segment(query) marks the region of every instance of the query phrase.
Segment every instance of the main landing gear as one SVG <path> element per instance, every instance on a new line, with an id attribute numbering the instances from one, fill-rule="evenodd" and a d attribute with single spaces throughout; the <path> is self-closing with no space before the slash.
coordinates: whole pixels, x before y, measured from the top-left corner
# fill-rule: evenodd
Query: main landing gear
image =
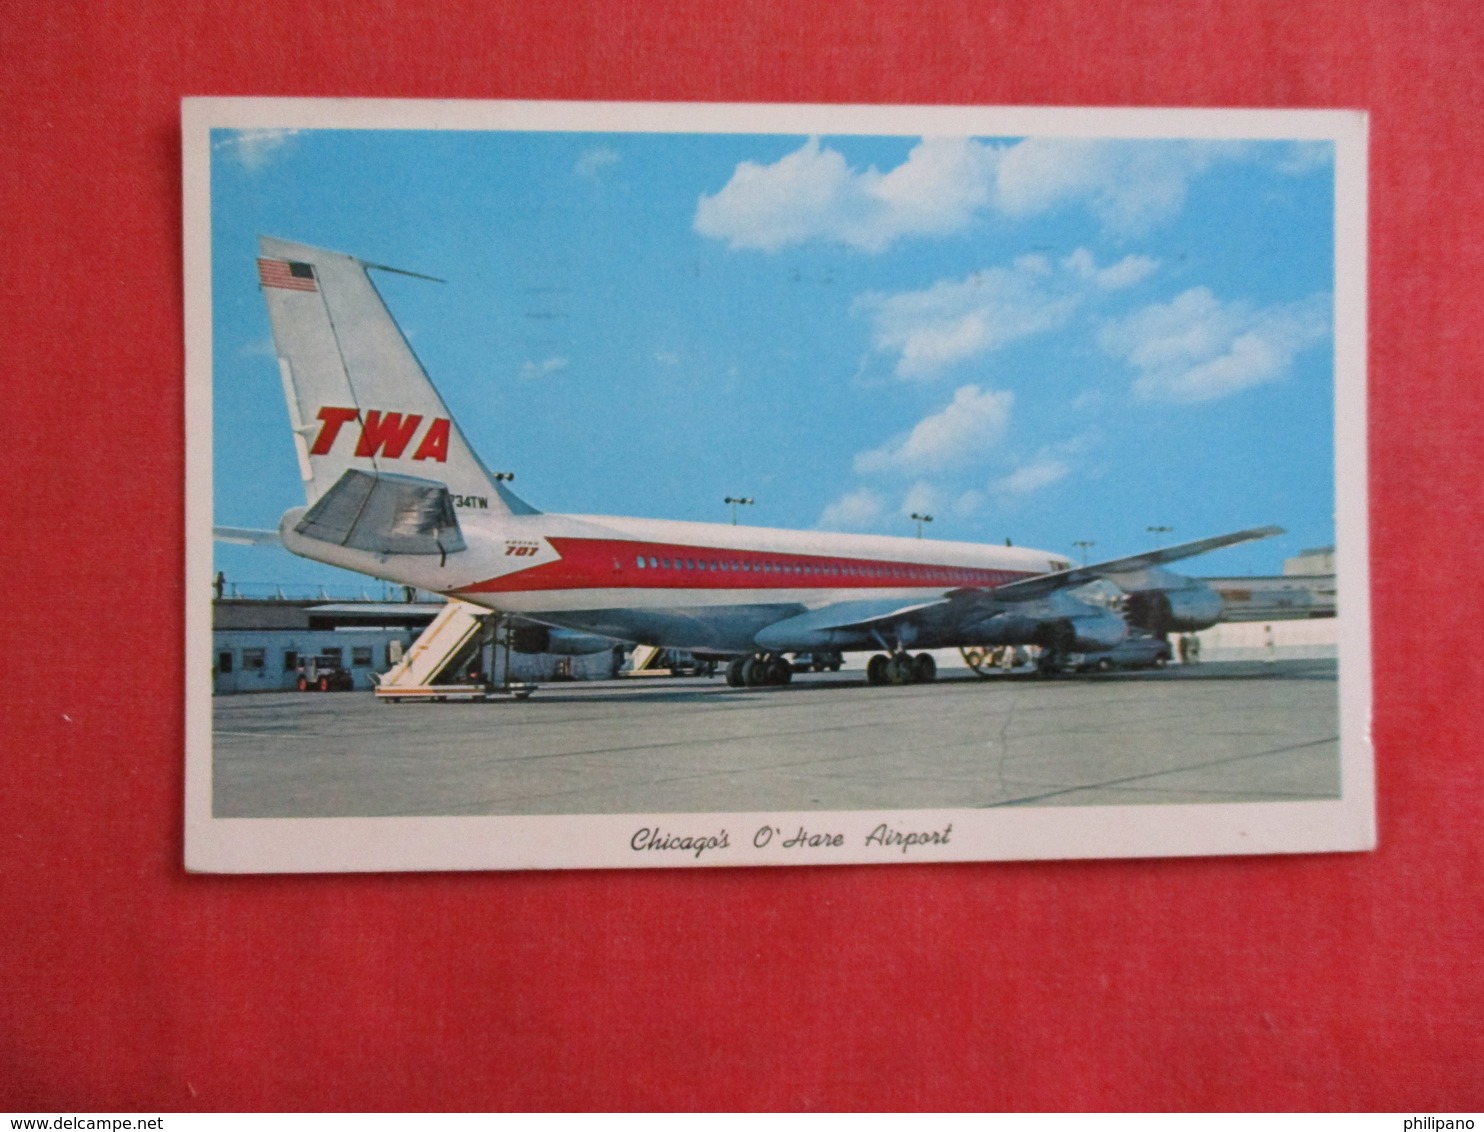
<path id="1" fill-rule="evenodd" d="M 792 666 L 784 656 L 777 654 L 767 654 L 746 658 L 735 658 L 728 664 L 726 679 L 729 686 L 736 688 L 786 685 L 791 681 L 793 673 Z"/>
<path id="2" fill-rule="evenodd" d="M 921 653 L 914 657 L 903 651 L 890 654 L 875 654 L 867 664 L 867 678 L 869 683 L 875 685 L 889 684 L 900 685 L 915 683 L 928 683 L 936 680 L 937 670 L 934 658 L 929 653 Z"/>

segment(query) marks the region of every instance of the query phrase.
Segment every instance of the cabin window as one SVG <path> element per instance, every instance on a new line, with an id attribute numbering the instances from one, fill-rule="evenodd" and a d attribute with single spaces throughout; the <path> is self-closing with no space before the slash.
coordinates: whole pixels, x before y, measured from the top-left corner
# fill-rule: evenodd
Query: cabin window
<path id="1" fill-rule="evenodd" d="M 655 557 L 651 556 L 648 561 L 649 567 L 652 568 L 658 568 L 658 563 Z"/>
<path id="2" fill-rule="evenodd" d="M 643 556 L 636 556 L 636 566 L 641 569 L 645 568 L 645 561 Z"/>

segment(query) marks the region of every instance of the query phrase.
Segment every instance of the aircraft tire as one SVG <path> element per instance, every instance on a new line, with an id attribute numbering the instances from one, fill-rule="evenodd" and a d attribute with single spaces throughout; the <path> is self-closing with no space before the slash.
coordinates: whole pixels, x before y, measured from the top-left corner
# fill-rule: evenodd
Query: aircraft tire
<path id="1" fill-rule="evenodd" d="M 766 662 L 757 658 L 750 658 L 744 663 L 743 672 L 744 683 L 748 687 L 759 687 L 768 683 L 768 667 Z"/>
<path id="2" fill-rule="evenodd" d="M 785 658 L 779 657 L 767 663 L 768 683 L 780 686 L 786 685 L 792 680 L 792 666 Z"/>
<path id="3" fill-rule="evenodd" d="M 729 687 L 738 688 L 746 686 L 744 669 L 746 662 L 746 658 L 735 658 L 728 665 L 726 673 L 726 681 Z"/>
<path id="4" fill-rule="evenodd" d="M 921 653 L 912 661 L 914 678 L 918 683 L 930 683 L 936 680 L 937 668 L 934 658 L 929 653 Z"/>
<path id="5" fill-rule="evenodd" d="M 894 685 L 904 685 L 914 682 L 916 678 L 912 659 L 905 654 L 893 655 L 889 660 L 886 669 L 886 675 L 888 682 Z"/>
<path id="6" fill-rule="evenodd" d="M 867 666 L 867 679 L 869 684 L 876 685 L 881 685 L 887 682 L 887 669 L 889 662 L 889 658 L 883 654 L 875 654 L 870 659 Z"/>

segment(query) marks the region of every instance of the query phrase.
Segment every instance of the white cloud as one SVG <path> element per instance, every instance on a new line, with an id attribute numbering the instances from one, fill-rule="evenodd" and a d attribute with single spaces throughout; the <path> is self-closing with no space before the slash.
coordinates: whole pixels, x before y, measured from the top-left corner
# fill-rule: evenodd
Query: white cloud
<path id="1" fill-rule="evenodd" d="M 530 361 L 525 362 L 521 367 L 520 376 L 525 379 L 537 379 L 553 375 L 567 368 L 569 361 L 564 357 L 550 357 L 538 363 Z"/>
<path id="2" fill-rule="evenodd" d="M 884 174 L 873 167 L 859 172 L 849 167 L 843 155 L 812 137 L 799 149 L 766 166 L 746 160 L 737 166 L 730 180 L 716 194 L 700 196 L 693 226 L 699 234 L 727 241 L 733 249 L 752 248 L 770 251 L 812 240 L 837 241 L 865 251 L 879 252 L 904 235 L 944 235 L 962 229 L 990 200 L 990 180 L 999 149 L 964 138 L 924 139 L 913 148 L 904 163 Z"/>
<path id="3" fill-rule="evenodd" d="M 1277 149 L 1236 141 L 1038 137 L 1003 146 L 962 138 L 925 138 L 914 146 L 903 163 L 890 170 L 852 168 L 841 153 L 815 138 L 771 164 L 743 161 L 720 191 L 699 198 L 693 226 L 699 234 L 727 241 L 731 247 L 771 251 L 809 241 L 836 241 L 867 252 L 880 252 L 904 237 L 948 235 L 962 230 L 984 211 L 1018 220 L 1076 204 L 1087 208 L 1109 234 L 1124 238 L 1140 236 L 1180 213 L 1191 182 L 1219 163 L 1267 159 L 1279 173 L 1297 176 L 1332 159 L 1332 145 L 1298 143 Z"/>
<path id="4" fill-rule="evenodd" d="M 1108 232 L 1125 237 L 1141 235 L 1180 212 L 1189 182 L 1219 161 L 1246 158 L 1252 151 L 1241 143 L 1210 141 L 1049 138 L 1030 138 L 1006 150 L 997 168 L 996 203 L 1003 213 L 1016 217 L 1032 216 L 1072 202 L 1084 202 Z"/>
<path id="5" fill-rule="evenodd" d="M 213 142 L 213 148 L 227 152 L 249 172 L 256 172 L 265 166 L 271 158 L 288 144 L 289 140 L 302 131 L 294 128 L 276 128 L 272 129 L 245 129 L 229 131 Z"/>
<path id="6" fill-rule="evenodd" d="M 856 301 L 854 310 L 868 313 L 873 322 L 872 345 L 877 352 L 897 355 L 894 371 L 899 377 L 916 380 L 933 379 L 947 368 L 1020 339 L 1053 330 L 1065 324 L 1083 299 L 1135 285 L 1158 268 L 1157 260 L 1132 255 L 1107 268 L 1099 268 L 1091 252 L 1079 248 L 1056 265 L 1038 254 L 1019 257 L 1010 266 L 987 268 L 955 281 L 941 280 L 925 290 L 886 295 L 868 292 Z"/>
<path id="7" fill-rule="evenodd" d="M 1327 339 L 1330 329 L 1331 296 L 1323 293 L 1292 303 L 1258 308 L 1243 302 L 1224 303 L 1203 286 L 1184 292 L 1169 303 L 1151 305 L 1125 319 L 1105 325 L 1099 339 L 1105 351 L 1123 359 L 1140 372 L 1133 385 L 1136 394 L 1151 399 L 1196 402 L 1221 398 L 1260 384 L 1282 380 L 1299 352 Z"/>
<path id="8" fill-rule="evenodd" d="M 674 350 L 663 349 L 655 352 L 653 356 L 655 361 L 663 365 L 674 367 L 680 363 L 680 355 Z"/>
<path id="9" fill-rule="evenodd" d="M 1010 474 L 991 483 L 991 490 L 998 496 L 1020 497 L 1031 494 L 1059 481 L 1067 476 L 1071 470 L 1068 464 L 1054 456 L 1042 455 L 1018 468 Z"/>
<path id="10" fill-rule="evenodd" d="M 940 411 L 924 418 L 905 436 L 880 448 L 858 454 L 853 464 L 858 474 L 888 472 L 915 474 L 946 470 L 975 462 L 1001 441 L 1007 428 L 1014 395 L 1007 391 L 981 391 L 977 385 L 966 385 L 957 390 L 951 403 Z"/>
<path id="11" fill-rule="evenodd" d="M 583 177 L 594 178 L 605 169 L 617 164 L 621 159 L 619 153 L 610 147 L 600 146 L 582 153 L 575 164 L 574 171 Z"/>
<path id="12" fill-rule="evenodd" d="M 1062 260 L 1062 266 L 1077 277 L 1104 291 L 1120 290 L 1137 284 L 1149 276 L 1157 269 L 1159 261 L 1146 256 L 1131 254 L 1107 268 L 1099 269 L 1091 252 L 1084 248 L 1079 248 Z"/>
<path id="13" fill-rule="evenodd" d="M 868 488 L 861 488 L 848 493 L 825 508 L 817 525 L 825 529 L 844 530 L 870 528 L 881 518 L 885 508 L 882 499 Z"/>

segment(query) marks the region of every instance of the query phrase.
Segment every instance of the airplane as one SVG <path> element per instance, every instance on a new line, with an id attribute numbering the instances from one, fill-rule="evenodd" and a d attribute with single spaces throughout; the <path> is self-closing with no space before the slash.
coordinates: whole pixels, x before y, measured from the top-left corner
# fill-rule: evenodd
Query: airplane
<path id="1" fill-rule="evenodd" d="M 552 630 L 683 650 L 728 661 L 727 683 L 740 688 L 787 683 L 792 671 L 786 653 L 874 651 L 865 671 L 871 684 L 909 684 L 936 678 L 931 648 L 1036 645 L 1044 672 L 1057 671 L 1071 654 L 1112 650 L 1134 629 L 1159 635 L 1208 628 L 1221 618 L 1223 599 L 1207 585 L 1164 569 L 1180 559 L 1284 532 L 1273 525 L 1253 528 L 1079 567 L 1055 553 L 1021 547 L 649 519 L 544 513 L 526 503 L 479 459 L 415 355 L 372 280 L 372 270 L 415 275 L 346 254 L 264 236 L 259 238 L 258 278 L 266 302 L 307 503 L 283 514 L 277 534 L 284 548 L 306 558 L 446 595 Z M 1101 580 L 1123 593 L 1120 612 L 1080 591 Z"/>

